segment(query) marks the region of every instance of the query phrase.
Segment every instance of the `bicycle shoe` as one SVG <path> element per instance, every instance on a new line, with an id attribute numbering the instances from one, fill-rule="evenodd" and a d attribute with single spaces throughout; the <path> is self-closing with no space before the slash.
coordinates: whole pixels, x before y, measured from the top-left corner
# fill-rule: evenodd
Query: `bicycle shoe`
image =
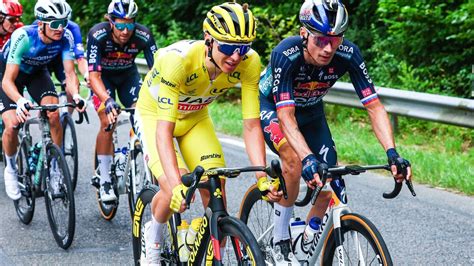
<path id="1" fill-rule="evenodd" d="M 6 167 L 4 171 L 4 176 L 6 193 L 10 199 L 11 198 L 13 200 L 17 200 L 21 198 L 21 194 L 18 186 L 17 175 L 17 171 L 9 171 Z"/>
<path id="2" fill-rule="evenodd" d="M 287 240 L 283 240 L 275 244 L 271 252 L 276 266 L 280 265 L 284 265 L 286 266 L 291 265 L 295 266 L 296 265 L 300 265 L 299 261 L 296 258 L 294 254 L 291 249 L 291 241 L 292 240 L 288 239 Z"/>
<path id="3" fill-rule="evenodd" d="M 117 198 L 114 192 L 114 190 L 111 182 L 103 182 L 105 183 L 100 186 L 100 197 L 103 202 L 108 202 L 117 200 Z"/>

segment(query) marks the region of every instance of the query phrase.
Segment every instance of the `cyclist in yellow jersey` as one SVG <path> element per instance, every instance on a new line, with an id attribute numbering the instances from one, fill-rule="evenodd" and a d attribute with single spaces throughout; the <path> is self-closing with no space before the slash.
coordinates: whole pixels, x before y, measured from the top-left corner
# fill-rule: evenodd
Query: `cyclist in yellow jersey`
<path id="1" fill-rule="evenodd" d="M 145 231 L 147 261 L 151 264 L 159 263 L 160 259 L 159 249 L 166 223 L 172 212 L 183 212 L 185 207 L 183 196 L 187 189 L 181 184 L 180 177 L 201 164 L 205 169 L 225 166 L 224 155 L 216 135 L 207 107 L 214 99 L 240 82 L 242 93 L 242 111 L 244 122 L 244 139 L 250 160 L 253 165 L 265 165 L 265 148 L 259 118 L 258 86 L 261 63 L 259 56 L 250 46 L 256 35 L 255 20 L 248 6 L 235 3 L 225 3 L 214 7 L 208 12 L 203 24 L 204 41 L 181 41 L 159 50 L 156 54 L 153 68 L 147 75 L 140 91 L 136 113 L 137 125 L 144 148 L 145 155 L 148 159 L 148 165 L 158 179 L 160 190 L 153 199 L 152 204 L 153 221 L 146 226 Z M 276 199 L 282 195 L 272 188 L 269 197 Z M 207 204 L 209 196 L 202 193 L 204 204 Z M 257 173 L 257 178 L 265 177 L 265 172 Z M 173 142 L 174 137 L 179 147 L 180 154 Z"/>

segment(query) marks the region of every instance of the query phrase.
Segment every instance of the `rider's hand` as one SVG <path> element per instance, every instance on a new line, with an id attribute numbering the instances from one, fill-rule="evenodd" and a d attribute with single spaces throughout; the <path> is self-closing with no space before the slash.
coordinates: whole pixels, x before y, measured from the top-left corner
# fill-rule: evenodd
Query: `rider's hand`
<path id="1" fill-rule="evenodd" d="M 268 179 L 265 175 L 264 177 L 260 177 L 257 182 L 257 186 L 262 195 L 262 199 L 271 202 L 277 202 L 281 200 L 283 193 L 282 191 L 278 191 L 280 184 L 280 182 L 278 178 L 272 179 Z"/>
<path id="2" fill-rule="evenodd" d="M 187 187 L 182 184 L 180 184 L 173 188 L 172 192 L 172 196 L 170 205 L 170 209 L 175 213 L 179 212 L 180 213 L 184 212 L 185 208 L 186 208 L 185 199 L 186 193 L 188 189 Z"/>
<path id="3" fill-rule="evenodd" d="M 105 102 L 105 110 L 109 123 L 110 124 L 116 123 L 115 122 L 117 117 L 120 109 L 119 105 L 117 104 L 113 98 L 109 97 Z"/>
<path id="4" fill-rule="evenodd" d="M 81 94 L 74 94 L 73 97 L 73 99 L 76 105 L 76 109 L 77 111 L 82 113 L 83 112 L 86 110 L 87 104 L 86 100 L 83 99 L 80 95 Z M 80 107 L 81 106 L 83 107 Z"/>
<path id="5" fill-rule="evenodd" d="M 16 103 L 17 107 L 16 110 L 16 114 L 17 118 L 20 123 L 24 123 L 29 115 L 29 112 L 27 108 L 33 106 L 31 102 L 32 101 L 30 101 L 23 97 L 20 97 Z"/>
<path id="6" fill-rule="evenodd" d="M 315 155 L 313 154 L 308 154 L 302 161 L 302 176 L 303 178 L 311 189 L 315 189 L 316 186 L 320 186 L 319 187 L 323 186 L 320 177 L 318 173 L 318 168 L 321 163 L 317 160 Z"/>
<path id="7" fill-rule="evenodd" d="M 391 167 L 391 170 L 393 175 L 398 183 L 402 182 L 404 180 L 402 179 L 411 180 L 411 165 L 409 161 L 399 156 L 399 155 L 395 149 L 396 148 L 391 148 L 387 150 L 387 153 L 388 163 Z M 406 169 L 406 176 L 404 176 L 404 173 Z"/>

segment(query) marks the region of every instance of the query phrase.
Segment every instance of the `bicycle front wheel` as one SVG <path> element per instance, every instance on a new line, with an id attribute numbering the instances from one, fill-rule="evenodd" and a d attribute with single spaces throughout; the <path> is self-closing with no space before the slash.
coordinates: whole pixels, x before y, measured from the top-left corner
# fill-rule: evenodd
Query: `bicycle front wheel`
<path id="1" fill-rule="evenodd" d="M 135 205 L 134 210 L 132 228 L 132 236 L 133 252 L 135 265 L 141 265 L 143 260 L 145 260 L 145 242 L 144 235 L 145 227 L 147 223 L 151 223 L 152 216 L 151 207 L 151 203 L 154 196 L 159 190 L 157 186 L 152 185 L 143 189 L 138 195 Z"/>
<path id="2" fill-rule="evenodd" d="M 61 248 L 66 249 L 70 246 L 74 238 L 75 226 L 75 206 L 74 197 L 69 170 L 66 164 L 64 156 L 60 148 L 56 145 L 51 143 L 46 148 L 47 171 L 44 171 L 46 175 L 43 180 L 45 187 L 45 202 L 48 218 L 53 235 L 57 243 Z"/>
<path id="3" fill-rule="evenodd" d="M 271 240 L 273 236 L 273 204 L 262 199 L 261 193 L 258 189 L 256 184 L 255 184 L 249 188 L 246 193 L 241 204 L 239 215 L 240 220 L 247 226 L 256 239 L 259 247 L 264 256 L 266 261 L 272 261 L 271 248 Z"/>
<path id="4" fill-rule="evenodd" d="M 131 164 L 130 170 L 128 174 L 128 196 L 129 208 L 132 219 L 133 219 L 133 215 L 134 211 L 135 203 L 141 190 L 145 187 L 148 183 L 146 179 L 146 165 L 144 160 L 142 148 L 139 142 L 137 141 L 133 150 L 130 155 L 133 160 L 133 165 Z"/>
<path id="5" fill-rule="evenodd" d="M 323 265 L 338 265 L 341 258 L 343 258 L 346 264 L 353 265 L 393 265 L 388 249 L 381 235 L 372 222 L 363 216 L 352 213 L 341 216 L 342 248 L 340 252 L 336 252 L 336 245 L 334 229 L 332 227 L 327 237 L 328 241 L 323 251 Z"/>
<path id="6" fill-rule="evenodd" d="M 222 238 L 221 241 L 225 240 L 226 244 L 224 254 L 221 254 L 222 258 L 222 265 L 265 265 L 264 255 L 262 253 L 254 236 L 247 226 L 240 220 L 234 217 L 228 216 L 221 218 L 218 223 Z"/>
<path id="7" fill-rule="evenodd" d="M 71 116 L 67 113 L 62 116 L 63 140 L 63 150 L 67 165 L 69 167 L 69 171 L 71 175 L 71 182 L 74 192 L 77 186 L 78 174 L 78 152 L 77 139 L 74 122 Z"/>
<path id="8" fill-rule="evenodd" d="M 33 190 L 33 184 L 32 175 L 29 170 L 28 160 L 29 154 L 29 146 L 27 141 L 24 137 L 20 143 L 17 159 L 18 175 L 18 183 L 21 195 L 21 198 L 15 201 L 14 200 L 14 204 L 17 215 L 22 223 L 28 224 L 32 221 L 34 213 L 35 205 L 35 198 Z"/>

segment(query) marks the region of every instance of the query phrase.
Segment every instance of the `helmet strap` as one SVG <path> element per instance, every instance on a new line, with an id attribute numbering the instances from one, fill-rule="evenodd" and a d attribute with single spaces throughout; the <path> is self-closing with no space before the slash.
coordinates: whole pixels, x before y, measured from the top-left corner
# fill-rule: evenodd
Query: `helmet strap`
<path id="1" fill-rule="evenodd" d="M 206 44 L 208 48 L 207 56 L 211 59 L 209 60 L 215 65 L 216 69 L 217 67 L 220 71 L 221 69 L 215 61 L 212 56 L 213 47 L 212 43 L 213 45 L 214 40 L 212 39 L 208 45 Z"/>

